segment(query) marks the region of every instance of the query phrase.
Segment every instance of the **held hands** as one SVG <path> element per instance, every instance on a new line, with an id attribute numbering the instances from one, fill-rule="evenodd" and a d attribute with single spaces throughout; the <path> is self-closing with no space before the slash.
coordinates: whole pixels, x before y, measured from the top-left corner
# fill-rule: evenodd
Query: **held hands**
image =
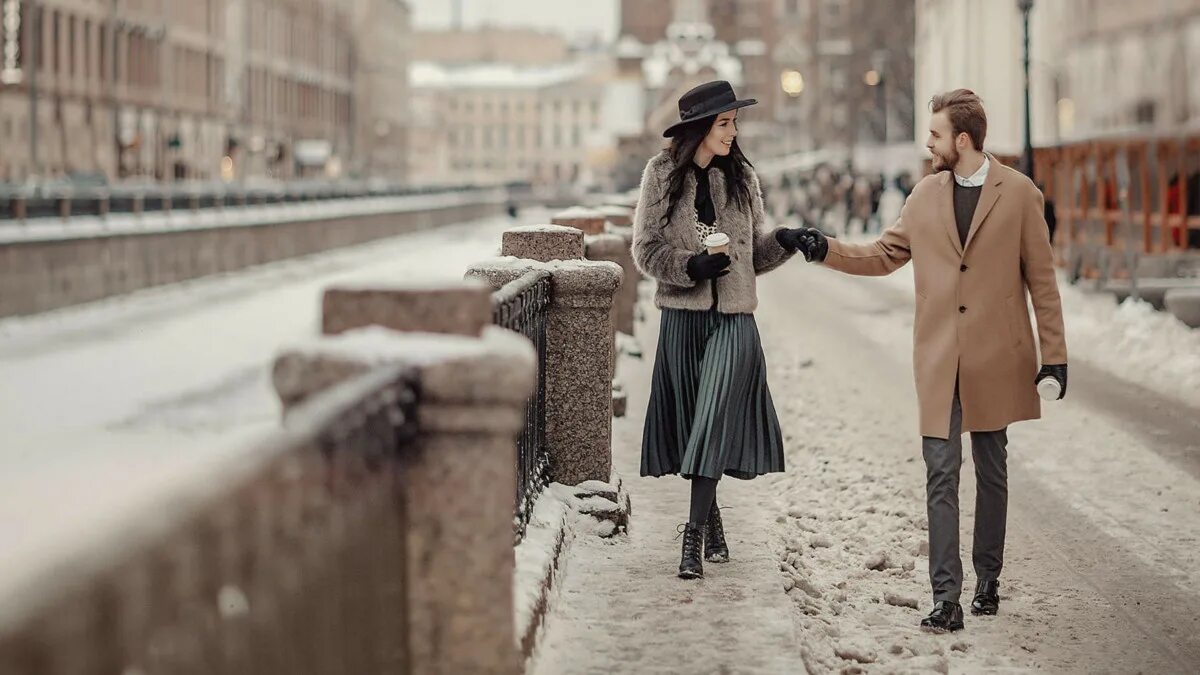
<path id="1" fill-rule="evenodd" d="M 1061 392 L 1057 400 L 1061 400 L 1065 397 L 1067 389 L 1067 363 L 1055 365 L 1043 365 L 1040 370 L 1035 379 L 1035 385 L 1048 377 L 1052 377 L 1057 380 L 1061 388 Z"/>
<path id="2" fill-rule="evenodd" d="M 710 254 L 704 253 L 694 255 L 688 259 L 686 271 L 689 277 L 695 281 L 714 279 L 729 273 L 728 268 L 731 264 L 731 258 L 725 253 Z"/>
<path id="3" fill-rule="evenodd" d="M 799 244 L 795 249 L 803 253 L 807 262 L 823 262 L 828 254 L 828 237 L 817 228 L 808 227 L 789 231 L 798 233 L 795 237 Z"/>
<path id="4" fill-rule="evenodd" d="M 785 249 L 791 252 L 804 251 L 807 243 L 806 232 L 806 228 L 780 228 L 775 233 L 775 237 L 778 243 Z"/>

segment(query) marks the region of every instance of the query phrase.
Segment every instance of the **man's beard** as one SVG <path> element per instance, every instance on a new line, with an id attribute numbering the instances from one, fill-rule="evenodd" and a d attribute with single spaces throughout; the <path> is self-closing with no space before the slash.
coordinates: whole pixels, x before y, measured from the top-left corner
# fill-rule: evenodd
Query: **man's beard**
<path id="1" fill-rule="evenodd" d="M 957 164 L 960 158 L 960 154 L 958 153 L 956 148 L 952 147 L 949 152 L 949 155 L 943 155 L 935 151 L 930 151 L 933 155 L 933 167 L 939 172 L 952 170 Z"/>

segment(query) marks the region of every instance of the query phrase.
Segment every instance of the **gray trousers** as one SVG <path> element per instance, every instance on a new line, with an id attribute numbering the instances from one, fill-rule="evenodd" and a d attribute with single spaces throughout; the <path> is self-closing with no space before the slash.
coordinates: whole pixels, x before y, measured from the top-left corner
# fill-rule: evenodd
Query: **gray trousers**
<path id="1" fill-rule="evenodd" d="M 959 520 L 959 479 L 962 460 L 962 414 L 960 400 L 956 386 L 952 407 L 948 440 L 923 436 L 923 454 L 927 471 L 927 507 L 929 530 L 929 572 L 934 602 L 945 601 L 960 602 L 963 574 L 960 553 Z M 977 485 L 972 559 L 977 580 L 997 580 L 1002 570 L 1007 510 L 1006 429 L 995 431 L 970 433 Z"/>

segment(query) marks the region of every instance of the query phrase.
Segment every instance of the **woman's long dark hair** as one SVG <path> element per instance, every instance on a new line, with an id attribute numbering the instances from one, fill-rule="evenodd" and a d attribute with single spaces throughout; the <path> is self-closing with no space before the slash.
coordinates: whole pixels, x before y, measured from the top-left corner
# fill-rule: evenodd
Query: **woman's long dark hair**
<path id="1" fill-rule="evenodd" d="M 693 158 L 718 119 L 714 117 L 686 123 L 674 137 L 666 151 L 674 164 L 667 180 L 668 186 L 663 198 L 669 200 L 663 224 L 669 221 L 683 193 L 685 176 L 692 170 Z M 751 199 L 748 171 L 753 166 L 743 152 L 735 138 L 728 156 L 714 156 L 710 166 L 717 166 L 723 171 L 726 187 L 726 206 L 732 203 L 740 209 L 747 209 Z"/>

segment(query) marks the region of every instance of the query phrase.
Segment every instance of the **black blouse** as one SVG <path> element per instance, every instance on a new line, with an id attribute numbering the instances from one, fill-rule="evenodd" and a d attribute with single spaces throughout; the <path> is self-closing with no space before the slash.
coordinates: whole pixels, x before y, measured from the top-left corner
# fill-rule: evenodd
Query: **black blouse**
<path id="1" fill-rule="evenodd" d="M 707 170 L 693 163 L 692 167 L 696 176 L 697 186 L 694 206 L 700 222 L 709 226 L 713 225 L 716 219 L 715 207 L 712 200 Z"/>

